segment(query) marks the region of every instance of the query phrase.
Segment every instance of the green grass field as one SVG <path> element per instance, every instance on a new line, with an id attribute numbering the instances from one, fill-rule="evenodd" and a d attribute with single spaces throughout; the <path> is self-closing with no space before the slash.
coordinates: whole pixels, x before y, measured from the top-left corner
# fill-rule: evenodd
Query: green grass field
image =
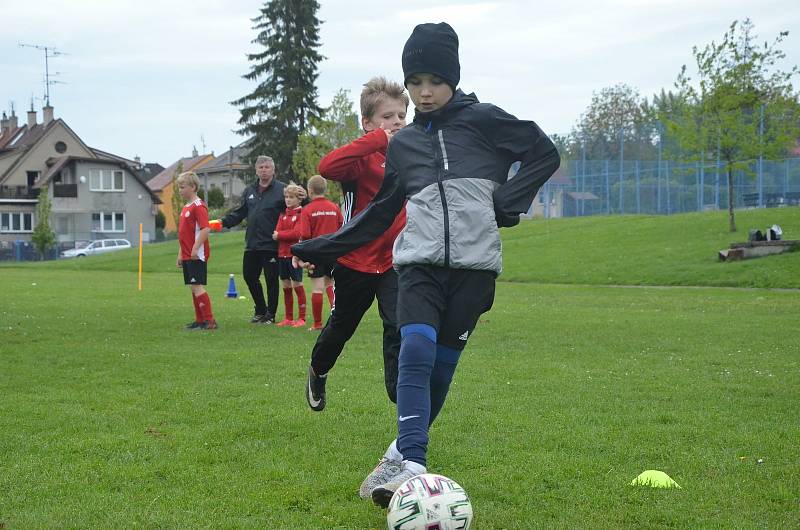
<path id="1" fill-rule="evenodd" d="M 618 217 L 528 221 L 504 233 L 507 268 L 499 283 L 494 309 L 483 318 L 462 359 L 450 397 L 431 433 L 429 469 L 456 479 L 471 495 L 478 529 L 565 528 L 797 528 L 800 517 L 800 290 L 800 252 L 736 263 L 718 263 L 715 252 L 746 236 L 747 229 L 780 223 L 787 239 L 800 239 L 800 208 L 738 212 L 739 234 L 728 234 L 723 213 L 660 217 Z M 180 327 L 192 318 L 190 295 L 174 265 L 176 242 L 144 247 L 144 290 L 136 290 L 136 251 L 54 263 L 12 264 L 0 267 L 0 528 L 181 528 L 362 529 L 386 527 L 384 511 L 357 497 L 357 487 L 395 434 L 395 413 L 382 388 L 379 318 L 371 311 L 330 376 L 328 407 L 321 414 L 309 410 L 302 395 L 313 335 L 303 330 L 250 325 L 251 302 L 223 299 L 229 273 L 235 273 L 240 291 L 248 297 L 241 275 L 241 233 L 214 234 L 209 288 L 221 329 L 214 332 L 183 332 Z M 684 488 L 672 491 L 628 486 L 646 468 L 664 470 Z"/>

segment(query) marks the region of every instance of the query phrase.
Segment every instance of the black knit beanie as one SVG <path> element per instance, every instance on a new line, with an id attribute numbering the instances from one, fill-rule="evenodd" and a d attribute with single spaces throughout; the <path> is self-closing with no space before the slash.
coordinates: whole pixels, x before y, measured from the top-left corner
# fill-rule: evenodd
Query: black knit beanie
<path id="1" fill-rule="evenodd" d="M 409 77 L 418 73 L 427 73 L 436 75 L 443 80 L 455 91 L 460 79 L 460 67 L 458 53 L 458 36 L 449 24 L 443 22 L 438 24 L 428 23 L 417 25 L 404 46 L 402 57 L 402 64 L 404 75 L 404 83 L 407 83 Z"/>

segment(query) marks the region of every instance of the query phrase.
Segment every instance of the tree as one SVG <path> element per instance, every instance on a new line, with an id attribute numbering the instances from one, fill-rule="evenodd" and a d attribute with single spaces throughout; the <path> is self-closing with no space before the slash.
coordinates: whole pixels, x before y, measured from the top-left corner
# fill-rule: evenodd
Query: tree
<path id="1" fill-rule="evenodd" d="M 332 150 L 353 141 L 361 135 L 358 120 L 358 116 L 353 108 L 353 103 L 349 98 L 349 91 L 341 88 L 333 97 L 331 105 L 324 110 L 321 118 L 313 118 L 308 128 L 300 135 L 297 148 L 294 154 L 292 164 L 294 174 L 300 184 L 305 184 L 310 177 L 317 173 L 319 162 L 323 156 Z M 329 187 L 329 195 L 335 200 L 338 194 L 333 187 Z"/>
<path id="2" fill-rule="evenodd" d="M 40 255 L 41 259 L 45 259 L 47 251 L 55 245 L 56 237 L 50 225 L 51 205 L 47 186 L 43 186 L 40 190 L 36 210 L 36 225 L 34 228 L 32 236 L 32 242 Z"/>
<path id="3" fill-rule="evenodd" d="M 320 4 L 315 0 L 269 0 L 260 10 L 261 14 L 252 20 L 259 35 L 251 42 L 264 47 L 263 51 L 247 55 L 249 61 L 253 63 L 248 73 L 243 76 L 247 80 L 259 82 L 254 91 L 231 103 L 240 107 L 239 134 L 252 136 L 247 162 L 253 163 L 258 155 L 269 155 L 275 160 L 276 175 L 284 181 L 292 178 L 292 157 L 298 143 L 298 137 L 321 111 L 317 103 L 317 92 L 315 83 L 318 76 L 317 65 L 324 58 L 316 51 L 320 47 L 319 34 L 320 22 L 316 15 Z"/>
<path id="4" fill-rule="evenodd" d="M 593 93 L 591 102 L 577 124 L 568 136 L 559 138 L 564 153 L 571 159 L 619 159 L 620 141 L 624 142 L 624 157 L 630 159 L 651 159 L 655 150 L 654 146 L 657 133 L 651 108 L 647 100 L 641 97 L 637 89 L 625 84 L 619 84 Z"/>
<path id="5" fill-rule="evenodd" d="M 171 199 L 172 215 L 176 232 L 177 232 L 179 225 L 179 219 L 181 211 L 184 205 L 184 202 L 180 194 L 178 185 L 177 178 L 183 171 L 183 163 L 181 159 L 173 175 L 172 180 L 172 195 Z"/>
<path id="6" fill-rule="evenodd" d="M 698 83 L 693 83 L 684 64 L 676 82 L 680 94 L 688 103 L 679 114 L 665 118 L 669 131 L 677 136 L 681 149 L 692 153 L 698 159 L 713 153 L 723 162 L 728 184 L 728 214 L 730 231 L 735 232 L 733 173 L 738 169 L 747 169 L 749 161 L 757 157 L 776 158 L 784 155 L 800 135 L 800 105 L 790 79 L 800 72 L 797 66 L 786 72 L 774 67 L 778 61 L 786 56 L 779 46 L 789 32 L 782 32 L 770 43 L 757 44 L 753 23 L 747 18 L 743 23 L 733 21 L 720 43 L 712 42 L 701 49 L 693 46 L 693 54 L 696 62 Z"/>

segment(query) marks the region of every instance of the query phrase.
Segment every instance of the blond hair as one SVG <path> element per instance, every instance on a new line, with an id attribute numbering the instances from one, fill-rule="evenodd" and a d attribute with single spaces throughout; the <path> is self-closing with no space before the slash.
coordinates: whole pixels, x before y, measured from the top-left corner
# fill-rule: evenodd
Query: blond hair
<path id="1" fill-rule="evenodd" d="M 402 84 L 388 80 L 384 77 L 380 76 L 371 79 L 365 84 L 360 96 L 361 118 L 370 119 L 377 109 L 377 107 L 387 99 L 394 99 L 402 101 L 407 109 L 409 102 L 409 98 Z"/>
<path id="2" fill-rule="evenodd" d="M 199 178 L 195 172 L 189 171 L 188 172 L 184 172 L 178 175 L 176 179 L 178 185 L 185 183 L 190 185 L 198 192 L 200 184 Z"/>
<path id="3" fill-rule="evenodd" d="M 301 186 L 294 183 L 291 183 L 285 186 L 284 192 L 284 196 L 291 195 L 303 199 L 306 195 L 305 189 Z"/>
<path id="4" fill-rule="evenodd" d="M 315 195 L 325 195 L 327 188 L 327 180 L 320 175 L 314 175 L 310 177 L 307 183 L 308 193 Z"/>

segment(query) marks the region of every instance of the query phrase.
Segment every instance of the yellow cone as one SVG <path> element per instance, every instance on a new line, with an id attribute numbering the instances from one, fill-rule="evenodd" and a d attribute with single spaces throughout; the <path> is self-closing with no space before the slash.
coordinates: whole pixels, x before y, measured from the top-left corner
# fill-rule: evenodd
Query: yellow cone
<path id="1" fill-rule="evenodd" d="M 657 488 L 675 488 L 682 489 L 681 486 L 665 473 L 661 471 L 653 470 L 646 470 L 639 475 L 629 484 L 633 486 L 647 486 Z"/>

